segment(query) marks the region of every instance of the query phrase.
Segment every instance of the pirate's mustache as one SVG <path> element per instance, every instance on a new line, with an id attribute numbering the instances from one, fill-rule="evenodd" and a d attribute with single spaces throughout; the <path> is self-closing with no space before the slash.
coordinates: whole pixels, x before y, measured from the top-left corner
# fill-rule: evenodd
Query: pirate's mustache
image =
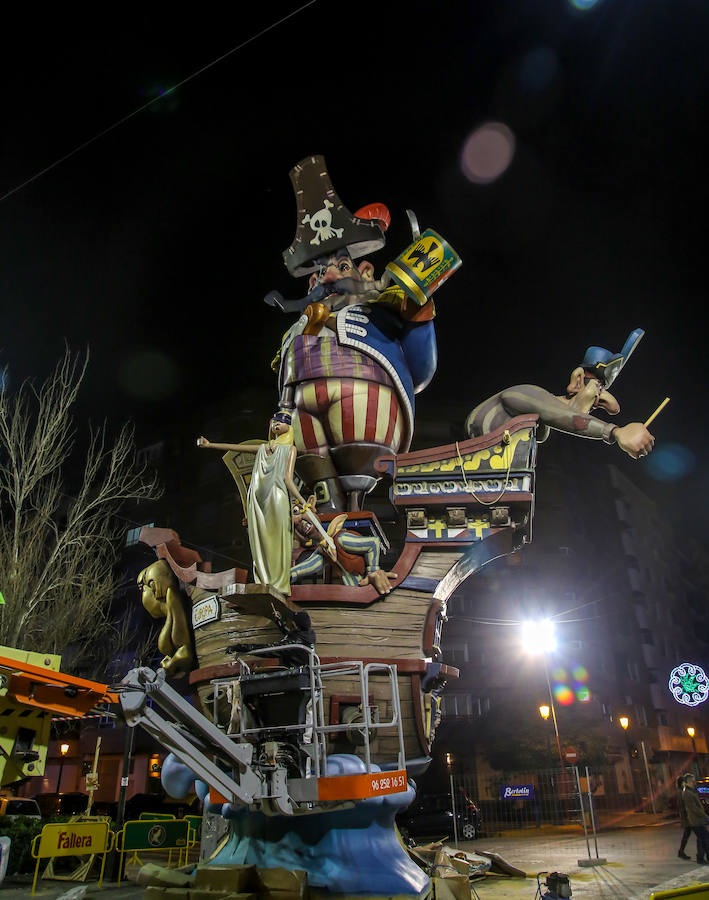
<path id="1" fill-rule="evenodd" d="M 335 294 L 343 296 L 368 294 L 373 291 L 380 292 L 385 289 L 390 280 L 389 272 L 385 272 L 384 276 L 377 280 L 356 280 L 352 278 L 343 278 L 336 281 L 316 285 L 304 298 L 297 300 L 286 300 L 281 293 L 275 290 L 271 291 L 264 297 L 264 301 L 267 305 L 280 308 L 283 313 L 301 312 L 311 303 L 321 302 L 331 295 Z"/>

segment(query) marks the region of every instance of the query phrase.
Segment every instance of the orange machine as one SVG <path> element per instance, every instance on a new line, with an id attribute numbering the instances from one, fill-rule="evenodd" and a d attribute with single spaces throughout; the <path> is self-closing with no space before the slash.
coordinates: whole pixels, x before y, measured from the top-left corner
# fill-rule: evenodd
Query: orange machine
<path id="1" fill-rule="evenodd" d="M 116 703 L 118 697 L 109 691 L 107 685 L 63 673 L 59 669 L 61 658 L 55 655 L 21 651 L 7 647 L 0 647 L 0 787 L 30 776 L 44 774 L 52 714 L 83 716 L 100 703 Z"/>

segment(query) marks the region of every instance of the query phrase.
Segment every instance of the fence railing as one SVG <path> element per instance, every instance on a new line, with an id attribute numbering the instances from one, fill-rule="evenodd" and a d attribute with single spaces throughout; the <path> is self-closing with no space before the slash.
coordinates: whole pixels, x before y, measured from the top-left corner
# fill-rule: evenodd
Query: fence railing
<path id="1" fill-rule="evenodd" d="M 549 825 L 588 828 L 594 818 L 596 829 L 610 828 L 639 813 L 671 814 L 675 800 L 675 792 L 669 779 L 666 784 L 648 773 L 619 770 L 616 766 L 603 767 L 569 766 L 526 772 L 489 773 L 476 776 L 453 774 L 452 782 L 456 809 L 460 811 L 473 804 L 480 810 L 482 835 L 505 830 L 531 828 Z"/>

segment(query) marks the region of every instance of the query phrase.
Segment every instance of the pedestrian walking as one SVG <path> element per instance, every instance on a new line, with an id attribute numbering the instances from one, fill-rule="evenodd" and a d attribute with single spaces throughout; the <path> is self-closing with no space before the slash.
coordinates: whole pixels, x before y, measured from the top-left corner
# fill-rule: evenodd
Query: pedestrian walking
<path id="1" fill-rule="evenodd" d="M 689 827 L 694 831 L 697 839 L 697 862 L 701 864 L 709 864 L 709 832 L 706 827 L 707 815 L 696 788 L 696 778 L 694 774 L 690 773 L 684 775 L 684 784 L 682 792 L 682 799 Z"/>
<path id="2" fill-rule="evenodd" d="M 692 832 L 692 828 L 688 823 L 687 815 L 684 803 L 683 792 L 685 775 L 681 775 L 677 779 L 676 783 L 677 787 L 677 804 L 680 823 L 683 828 L 683 832 L 678 853 L 678 857 L 689 861 L 691 858 L 685 851 L 687 843 Z M 699 844 L 697 844 L 697 855 L 699 855 Z"/>

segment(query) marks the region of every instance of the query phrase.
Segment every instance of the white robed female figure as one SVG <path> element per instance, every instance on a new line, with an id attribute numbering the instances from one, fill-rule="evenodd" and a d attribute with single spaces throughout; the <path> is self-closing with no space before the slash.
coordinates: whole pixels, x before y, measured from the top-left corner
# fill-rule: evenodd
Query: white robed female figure
<path id="1" fill-rule="evenodd" d="M 293 543 L 292 506 L 293 498 L 303 509 L 307 504 L 293 481 L 296 453 L 289 411 L 278 411 L 269 422 L 269 438 L 257 448 L 248 490 L 246 508 L 249 541 L 253 563 L 254 583 L 269 584 L 283 594 L 290 595 L 290 572 Z M 197 443 L 201 446 L 223 447 L 233 451 L 254 453 L 255 444 L 213 444 L 201 437 Z"/>

